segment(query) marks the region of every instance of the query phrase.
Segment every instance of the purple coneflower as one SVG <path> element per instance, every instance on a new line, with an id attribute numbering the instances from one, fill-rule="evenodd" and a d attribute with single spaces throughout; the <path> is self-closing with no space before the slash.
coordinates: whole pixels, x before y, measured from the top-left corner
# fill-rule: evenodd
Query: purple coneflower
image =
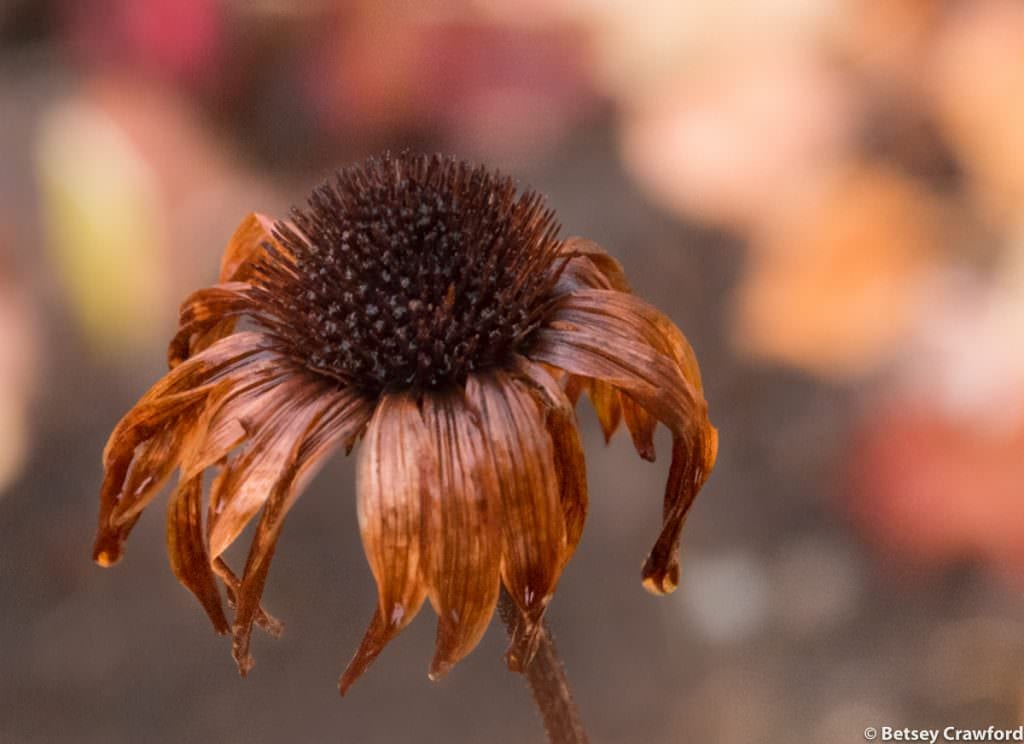
<path id="1" fill-rule="evenodd" d="M 374 158 L 315 190 L 307 208 L 278 223 L 253 214 L 241 224 L 225 251 L 219 282 L 187 298 L 169 352 L 170 369 L 119 422 L 106 447 L 95 561 L 112 566 L 140 513 L 175 470 L 179 475 L 169 503 L 167 538 L 172 571 L 202 604 L 218 633 L 233 633 L 233 653 L 243 675 L 251 668 L 250 637 L 254 623 L 276 632 L 281 626 L 259 606 L 266 577 L 286 516 L 315 470 L 333 451 L 359 444 L 357 473 L 359 526 L 380 597 L 369 629 L 340 683 L 343 693 L 428 599 L 438 616 L 436 651 L 429 675 L 436 679 L 477 645 L 493 614 L 502 585 L 521 612 L 507 660 L 521 670 L 536 651 L 543 613 L 580 538 L 587 509 L 585 467 L 573 405 L 583 391 L 589 395 L 607 437 L 624 421 L 642 458 L 654 460 L 653 433 L 658 420 L 671 429 L 673 443 L 662 530 L 643 567 L 643 585 L 656 594 L 672 591 L 678 582 L 678 543 L 687 511 L 714 464 L 718 436 L 709 421 L 695 356 L 681 332 L 663 314 L 631 293 L 619 264 L 590 240 L 559 237 L 553 214 L 535 193 L 519 193 L 511 180 L 451 159 L 403 154 Z M 238 575 L 224 562 L 224 552 L 257 514 L 259 521 L 244 569 Z M 226 618 L 218 579 L 234 609 L 233 623 Z M 215 473 L 204 507 L 204 472 Z"/>

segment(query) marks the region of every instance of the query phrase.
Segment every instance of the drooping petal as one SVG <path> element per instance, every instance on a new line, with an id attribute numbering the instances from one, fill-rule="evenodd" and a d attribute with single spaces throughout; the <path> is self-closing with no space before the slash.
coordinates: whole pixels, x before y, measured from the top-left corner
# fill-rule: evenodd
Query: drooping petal
<path id="1" fill-rule="evenodd" d="M 224 585 L 228 606 L 233 610 L 237 611 L 239 597 L 241 589 L 241 580 L 225 561 L 221 558 L 213 558 L 210 562 L 210 567 Z M 283 632 L 283 623 L 275 618 L 260 607 L 257 611 L 255 617 L 255 623 L 264 629 L 272 636 L 278 638 Z M 251 667 L 252 660 L 248 659 Z"/>
<path id="2" fill-rule="evenodd" d="M 255 432 L 256 425 L 270 413 L 275 397 L 270 391 L 294 373 L 294 368 L 279 359 L 255 360 L 237 373 L 233 378 L 217 384 L 207 397 L 206 403 L 194 426 L 193 435 L 189 437 L 181 451 L 181 479 L 188 480 L 223 460 Z"/>
<path id="3" fill-rule="evenodd" d="M 432 452 L 424 454 L 430 467 L 429 480 L 433 485 L 425 496 L 421 553 L 431 602 L 439 617 L 435 654 L 430 671 L 430 678 L 438 679 L 476 646 L 487 627 L 498 598 L 501 555 L 500 516 L 501 499 L 500 488 L 485 441 L 480 432 L 478 414 L 466 402 L 461 392 L 425 394 L 422 400 L 423 419 L 432 439 Z"/>
<path id="4" fill-rule="evenodd" d="M 567 375 L 565 386 L 565 392 L 567 397 L 571 402 L 573 406 L 576 406 L 581 395 L 589 389 L 590 382 L 590 378 L 583 377 L 578 375 Z"/>
<path id="5" fill-rule="evenodd" d="M 674 590 L 678 580 L 677 547 L 685 516 L 695 496 L 712 469 L 717 451 L 717 433 L 707 417 L 707 406 L 700 389 L 699 373 L 692 352 L 679 331 L 658 311 L 632 295 L 610 290 L 581 290 L 558 298 L 548 325 L 538 331 L 531 356 L 573 374 L 601 380 L 629 395 L 633 401 L 669 427 L 674 436 L 673 461 L 665 497 L 665 517 L 662 532 L 643 569 L 644 586 L 658 594 Z"/>
<path id="6" fill-rule="evenodd" d="M 565 390 L 558 384 L 549 366 L 537 363 L 524 357 L 515 360 L 514 367 L 519 376 L 539 394 L 547 409 L 546 425 L 552 440 L 554 463 L 566 531 L 566 545 L 564 564 L 570 559 L 581 537 L 588 509 L 588 496 L 585 459 L 575 411 L 575 400 L 569 392 L 574 382 L 585 387 L 589 379 L 569 374 Z"/>
<path id="7" fill-rule="evenodd" d="M 358 516 L 363 545 L 378 588 L 378 602 L 373 619 L 356 653 L 339 681 L 342 696 L 370 665 L 388 642 L 412 620 L 419 610 L 426 593 L 421 563 L 422 504 L 426 490 L 436 486 L 428 480 L 433 469 L 432 463 L 422 458 L 433 456 L 431 436 L 424 423 L 415 397 L 405 394 L 392 394 L 381 397 L 361 446 L 357 467 Z"/>
<path id="8" fill-rule="evenodd" d="M 556 378 L 560 370 L 536 362 L 524 356 L 516 354 L 512 360 L 512 367 L 518 378 L 530 386 L 546 409 L 567 415 L 573 413 L 575 401 L 571 399 Z"/>
<path id="9" fill-rule="evenodd" d="M 292 422 L 303 421 L 303 427 L 292 432 L 292 443 L 284 468 L 273 483 L 250 549 L 241 581 L 238 586 L 236 614 L 232 629 L 233 637 L 233 653 L 241 674 L 245 675 L 254 664 L 249 649 L 252 626 L 260 617 L 260 602 L 275 548 L 287 515 L 308 481 L 325 461 L 327 454 L 344 443 L 364 428 L 371 412 L 370 401 L 353 389 L 336 389 L 320 392 L 302 413 L 293 414 Z"/>
<path id="10" fill-rule="evenodd" d="M 206 544 L 206 534 L 202 522 L 202 480 L 205 469 L 224 460 L 230 451 L 247 439 L 248 433 L 242 424 L 254 401 L 290 371 L 279 359 L 259 359 L 246 366 L 233 378 L 217 383 L 207 397 L 206 404 L 181 450 L 179 484 L 171 500 L 168 513 L 168 544 L 172 567 L 177 577 L 200 600 L 218 632 L 226 633 L 230 628 L 223 616 L 219 592 L 216 588 L 215 576 L 219 574 L 228 591 L 229 603 L 234 608 L 239 581 L 221 559 L 211 563 Z M 261 611 L 258 620 L 271 633 L 279 633 L 281 624 Z"/>
<path id="11" fill-rule="evenodd" d="M 675 590 L 679 582 L 679 561 L 678 556 L 681 532 L 690 508 L 699 490 L 709 475 L 717 454 L 717 432 L 712 428 L 710 432 L 699 440 L 699 450 L 695 452 L 692 445 L 685 437 L 674 436 L 672 458 L 663 507 L 663 528 L 642 569 L 642 580 L 645 588 L 653 594 L 666 594 Z"/>
<path id="12" fill-rule="evenodd" d="M 636 450 L 643 459 L 653 462 L 656 458 L 655 448 L 653 438 L 657 420 L 627 394 L 620 391 L 619 395 L 623 421 L 629 431 Z"/>
<path id="13" fill-rule="evenodd" d="M 250 213 L 239 225 L 229 241 L 222 256 L 219 278 L 219 282 L 247 281 L 251 276 L 253 267 L 266 252 L 266 246 L 278 244 L 273 235 L 273 220 L 265 215 L 258 213 Z"/>
<path id="14" fill-rule="evenodd" d="M 274 224 L 270 217 L 257 213 L 250 213 L 239 225 L 229 241 L 222 258 L 218 284 L 193 293 L 181 306 L 178 331 L 168 346 L 168 364 L 173 367 L 233 332 L 241 315 L 248 315 L 258 320 L 264 319 L 262 311 L 267 309 L 259 292 L 254 291 L 251 282 L 258 271 L 261 263 L 289 253 L 273 234 Z"/>
<path id="15" fill-rule="evenodd" d="M 610 441 L 621 421 L 622 415 L 619 392 L 614 386 L 599 379 L 592 379 L 589 385 L 589 395 L 601 426 L 606 443 Z"/>
<path id="16" fill-rule="evenodd" d="M 189 431 L 188 425 L 166 427 L 138 447 L 122 488 L 121 499 L 111 515 L 111 523 L 115 526 L 121 526 L 134 519 L 163 487 L 177 466 L 183 440 Z"/>
<path id="17" fill-rule="evenodd" d="M 630 288 L 621 264 L 594 242 L 580 237 L 570 237 L 561 244 L 560 253 L 569 257 L 554 288 L 556 295 L 584 289 L 612 289 L 629 293 Z"/>
<path id="18" fill-rule="evenodd" d="M 236 412 L 237 419 L 248 434 L 245 444 L 240 448 L 214 480 L 211 490 L 208 531 L 211 558 L 217 558 L 222 554 L 269 498 L 273 489 L 288 467 L 293 448 L 313 419 L 321 410 L 323 397 L 330 391 L 330 383 L 301 375 L 292 375 L 244 400 L 244 409 Z"/>
<path id="19" fill-rule="evenodd" d="M 541 619 L 559 578 L 566 549 L 566 533 L 554 460 L 554 447 L 545 423 L 545 414 L 524 384 L 500 372 L 470 375 L 466 388 L 466 399 L 479 413 L 482 436 L 487 441 L 501 496 L 501 515 L 502 577 L 509 594 L 524 613 L 524 620 L 506 657 L 511 667 L 520 668 L 532 659 Z"/>
<path id="20" fill-rule="evenodd" d="M 119 422 L 110 436 L 103 453 L 104 479 L 101 489 L 98 531 L 93 553 L 94 560 L 101 565 L 111 566 L 120 558 L 123 543 L 142 509 L 155 493 L 161 481 L 174 467 L 198 415 L 217 383 L 230 378 L 255 359 L 272 355 L 272 341 L 265 334 L 246 332 L 230 336 L 172 370 L 153 386 Z M 143 464 L 139 467 L 132 467 L 136 459 Z M 131 490 L 125 489 L 130 477 Z"/>
<path id="21" fill-rule="evenodd" d="M 565 564 L 571 558 L 581 538 L 588 510 L 588 492 L 585 459 L 580 435 L 574 412 L 567 414 L 554 413 L 548 420 L 548 429 L 554 445 L 554 466 L 558 478 L 561 501 L 566 529 L 566 548 L 564 558 Z"/>
<path id="22" fill-rule="evenodd" d="M 224 612 L 215 576 L 210 566 L 202 523 L 202 484 L 201 475 L 191 479 L 182 481 L 175 490 L 168 505 L 167 528 L 167 541 L 169 558 L 173 572 L 178 579 L 201 603 L 218 633 L 226 634 L 230 628 Z"/>
<path id="23" fill-rule="evenodd" d="M 239 282 L 216 285 L 199 290 L 187 297 L 180 307 L 178 329 L 168 346 L 168 365 L 172 368 L 231 333 L 238 318 L 247 312 L 251 313 L 259 308 L 249 289 L 249 285 Z"/>

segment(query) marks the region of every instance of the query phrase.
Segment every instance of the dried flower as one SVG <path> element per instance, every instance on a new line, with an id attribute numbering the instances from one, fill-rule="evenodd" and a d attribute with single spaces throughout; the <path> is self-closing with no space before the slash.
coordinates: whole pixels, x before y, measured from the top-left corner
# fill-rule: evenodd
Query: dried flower
<path id="1" fill-rule="evenodd" d="M 664 315 L 631 294 L 619 264 L 593 243 L 576 237 L 559 241 L 553 214 L 534 193 L 519 194 L 510 180 L 453 160 L 406 155 L 373 159 L 315 190 L 306 210 L 292 210 L 292 221 L 273 224 L 258 214 L 245 219 L 226 249 L 218 284 L 194 293 L 182 305 L 179 331 L 169 346 L 170 371 L 120 421 L 107 444 L 95 560 L 105 567 L 119 560 L 124 540 L 146 505 L 176 468 L 180 476 L 169 505 L 167 539 L 172 567 L 179 580 L 199 599 L 219 633 L 233 633 L 233 653 L 243 675 L 251 668 L 250 635 L 254 622 L 276 633 L 280 625 L 259 607 L 266 576 L 286 515 L 315 469 L 332 450 L 362 441 L 357 468 L 359 526 L 379 592 L 378 606 L 365 638 L 340 683 L 344 691 L 429 599 L 439 618 L 431 678 L 437 678 L 475 647 L 487 627 L 503 584 L 523 614 L 507 659 L 514 668 L 529 663 L 546 606 L 581 534 L 588 503 L 583 456 L 573 408 L 579 393 L 588 392 L 607 436 L 624 420 L 642 457 L 654 460 L 652 436 L 658 420 L 673 432 L 672 462 L 665 498 L 663 529 L 643 568 L 643 584 L 656 594 L 673 590 L 678 580 L 677 544 L 689 506 L 714 464 L 717 436 L 708 420 L 696 360 L 683 335 Z M 259 510 L 263 509 L 241 578 L 228 567 L 223 553 Z M 202 478 L 207 469 L 215 473 L 204 521 Z M 236 613 L 229 626 L 217 584 L 219 578 Z"/>

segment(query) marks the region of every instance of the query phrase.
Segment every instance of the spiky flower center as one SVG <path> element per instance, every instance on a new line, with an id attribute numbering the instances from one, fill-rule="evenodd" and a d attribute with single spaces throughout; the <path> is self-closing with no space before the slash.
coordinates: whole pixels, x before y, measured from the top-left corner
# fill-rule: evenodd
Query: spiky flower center
<path id="1" fill-rule="evenodd" d="M 269 297 L 287 321 L 287 344 L 310 367 L 371 391 L 414 388 L 429 389 L 463 381 L 470 372 L 506 364 L 511 353 L 521 348 L 541 319 L 557 272 L 557 224 L 536 193 L 519 193 L 511 180 L 449 158 L 404 155 L 374 158 L 357 167 L 340 171 L 335 180 L 314 190 L 306 210 L 292 209 L 292 225 L 277 224 L 278 237 L 294 256 L 286 270 L 267 273 Z"/>

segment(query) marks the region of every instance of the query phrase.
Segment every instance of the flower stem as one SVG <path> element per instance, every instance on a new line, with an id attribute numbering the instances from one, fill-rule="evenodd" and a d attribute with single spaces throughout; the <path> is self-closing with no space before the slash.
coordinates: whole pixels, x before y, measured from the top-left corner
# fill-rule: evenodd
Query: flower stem
<path id="1" fill-rule="evenodd" d="M 565 670 L 559 658 L 549 629 L 545 623 L 540 629 L 536 653 L 531 661 L 521 672 L 529 684 L 532 695 L 543 720 L 549 742 L 553 744 L 586 744 L 588 740 L 571 694 Z M 502 590 L 498 606 L 499 612 L 511 638 L 515 639 L 517 626 L 522 620 L 521 612 L 513 600 Z"/>

